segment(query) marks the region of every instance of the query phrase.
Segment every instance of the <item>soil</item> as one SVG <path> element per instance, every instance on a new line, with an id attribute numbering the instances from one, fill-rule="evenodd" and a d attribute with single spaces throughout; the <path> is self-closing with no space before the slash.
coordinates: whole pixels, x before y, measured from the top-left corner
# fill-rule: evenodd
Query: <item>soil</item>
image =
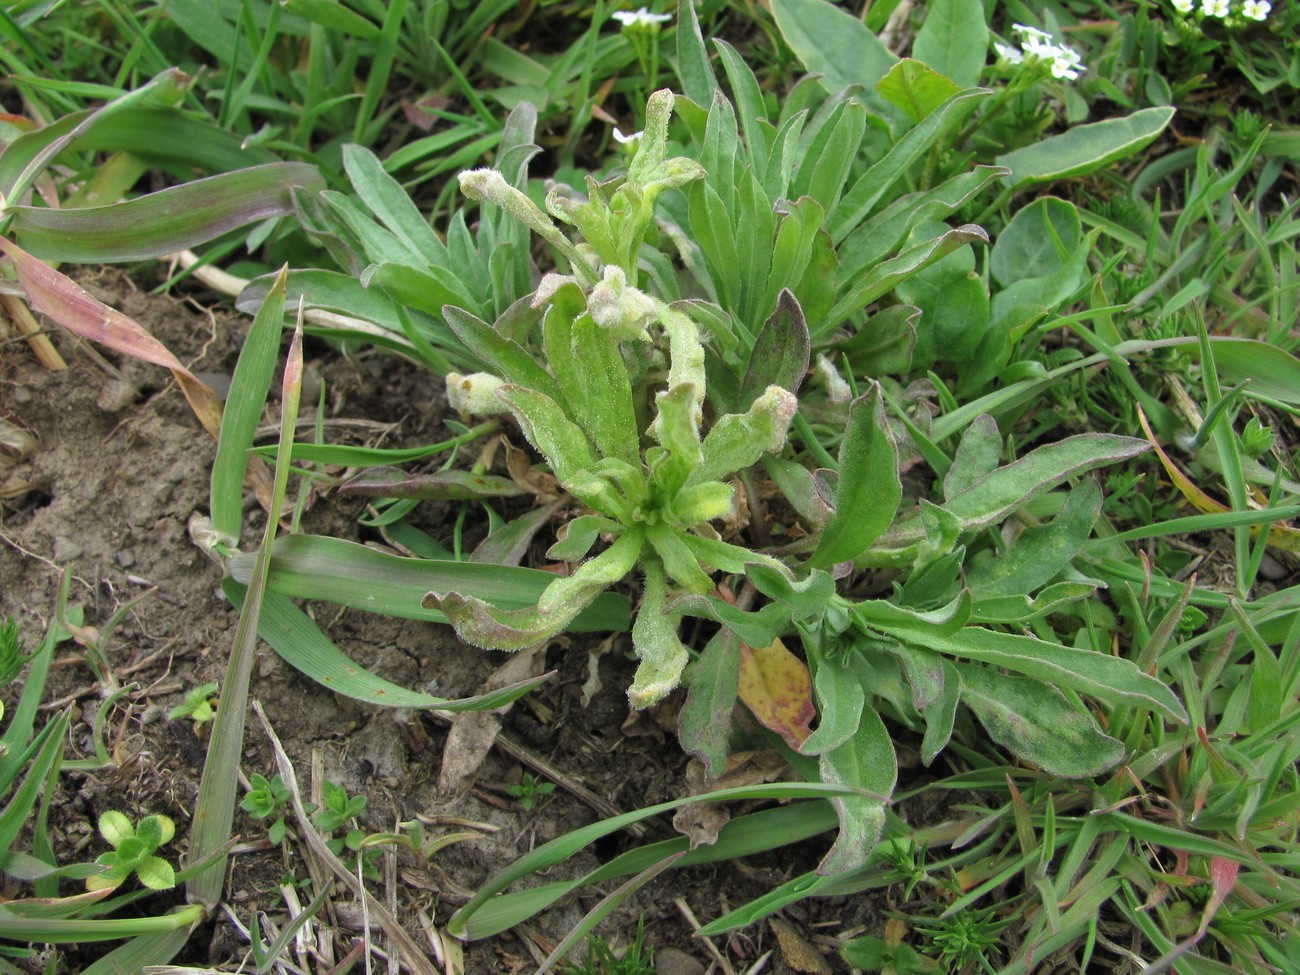
<path id="1" fill-rule="evenodd" d="M 35 647 L 49 623 L 63 571 L 71 572 L 70 602 L 83 608 L 85 625 L 104 630 L 114 615 L 135 601 L 100 645 L 114 678 L 136 687 L 115 704 L 106 724 L 115 762 L 103 771 L 63 773 L 50 827 L 65 862 L 88 861 L 104 849 L 94 827 L 103 811 L 168 814 L 177 824 L 177 837 L 163 852 L 182 860 L 205 753 L 203 729 L 166 714 L 200 683 L 222 680 L 238 617 L 218 590 L 222 570 L 189 540 L 186 523 L 206 506 L 213 446 L 165 370 L 100 352 L 63 334 L 51 335 L 71 368 L 47 372 L 22 342 L 7 342 L 0 365 L 0 407 L 39 438 L 29 477 L 38 488 L 0 507 L 0 617 L 15 616 L 28 648 Z M 482 881 L 532 847 L 606 815 L 561 788 L 540 797 L 530 812 L 504 790 L 527 770 L 520 756 L 542 759 L 622 812 L 686 794 L 686 759 L 672 734 L 644 715 L 630 725 L 625 693 L 633 669 L 626 637 L 558 641 L 547 650 L 545 666 L 559 673 L 504 715 L 502 737 L 476 773 L 456 789 L 439 788 L 449 729 L 427 715 L 380 709 L 339 699 L 262 647 L 251 687 L 296 769 L 303 792 L 318 795 L 323 777 L 369 799 L 361 823 L 372 834 L 420 818 L 429 837 L 468 829 L 479 838 L 450 845 L 427 860 L 390 850 L 376 861 L 382 879 L 369 885 L 421 946 Z M 690 975 L 718 966 L 685 919 L 685 906 L 704 922 L 814 864 L 826 843 L 774 853 L 758 862 L 666 873 L 633 896 L 598 929 L 615 947 L 629 943 L 640 915 L 662 971 Z M 390 446 L 412 446 L 443 438 L 441 383 L 397 358 L 309 344 L 309 369 L 325 381 L 331 441 L 378 439 Z M 323 605 L 311 608 L 334 642 L 361 664 L 400 684 L 452 697 L 475 693 L 507 656 L 463 646 L 446 626 L 376 617 Z M 225 910 L 190 939 L 180 962 L 234 972 L 248 957 L 247 927 L 258 913 L 277 926 L 287 920 L 282 881 L 303 882 L 302 903 L 313 896 L 301 841 L 270 848 L 265 825 L 237 812 L 235 827 L 242 837 L 227 878 Z M 150 295 L 121 272 L 106 269 L 81 281 L 93 294 L 142 323 L 207 383 L 220 390 L 234 366 L 248 319 L 189 299 Z M 513 932 L 464 946 L 464 972 L 530 972 L 608 888 L 572 898 Z M 75 717 L 69 758 L 88 753 L 93 720 L 106 695 L 76 642 L 62 643 L 47 692 L 47 713 L 71 705 Z M 785 915 L 795 932 L 814 939 L 832 970 L 846 970 L 830 949 L 830 934 L 883 927 L 873 898 L 806 903 Z M 364 502 L 324 493 L 304 516 L 303 530 L 379 544 L 356 523 Z M 361 907 L 337 886 L 321 918 L 339 959 L 364 928 Z M 742 972 L 777 943 L 766 923 L 715 945 Z M 241 774 L 271 776 L 276 769 L 267 738 L 250 713 Z M 579 854 L 555 870 L 554 877 L 572 877 L 630 846 L 621 835 Z M 453 508 L 428 504 L 425 529 L 447 541 Z M 77 971 L 100 951 L 74 948 L 59 961 L 59 970 Z M 601 689 L 583 706 L 589 660 L 598 667 Z M 670 823 L 650 822 L 647 839 L 673 836 Z M 776 949 L 763 971 L 786 972 L 785 953 Z M 249 498 L 247 526 L 260 530 L 260 512 Z M 154 912 L 177 900 L 171 893 L 141 907 Z"/>

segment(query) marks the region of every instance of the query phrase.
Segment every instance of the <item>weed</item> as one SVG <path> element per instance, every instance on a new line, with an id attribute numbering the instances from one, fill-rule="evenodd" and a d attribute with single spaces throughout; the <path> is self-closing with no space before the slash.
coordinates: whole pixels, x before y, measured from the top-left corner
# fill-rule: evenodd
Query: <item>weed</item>
<path id="1" fill-rule="evenodd" d="M 506 787 L 506 793 L 518 799 L 524 811 L 531 811 L 536 801 L 541 797 L 553 792 L 556 787 L 555 783 L 541 781 L 531 773 L 524 771 L 521 782 Z"/>

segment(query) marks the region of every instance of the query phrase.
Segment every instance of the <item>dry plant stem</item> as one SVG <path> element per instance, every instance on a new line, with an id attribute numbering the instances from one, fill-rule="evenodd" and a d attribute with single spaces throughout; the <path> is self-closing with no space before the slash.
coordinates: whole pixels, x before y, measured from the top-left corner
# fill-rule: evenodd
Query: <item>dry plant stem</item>
<path id="1" fill-rule="evenodd" d="M 201 264 L 201 258 L 191 251 L 183 251 L 171 256 L 175 263 L 185 270 L 193 270 L 193 276 L 207 286 L 223 294 L 233 297 L 238 296 L 248 284 L 248 280 L 230 274 L 212 266 Z M 303 311 L 303 321 L 309 324 L 356 332 L 364 336 L 379 337 L 402 344 L 414 351 L 414 347 L 402 337 L 364 320 L 318 309 L 311 309 Z"/>
<path id="2" fill-rule="evenodd" d="M 725 975 L 734 975 L 734 970 L 725 956 L 709 938 L 698 938 L 705 951 L 712 957 Z M 679 897 L 672 901 L 683 917 L 692 928 L 698 931 L 701 925 L 691 909 L 683 898 Z"/>
<path id="3" fill-rule="evenodd" d="M 53 371 L 62 371 L 68 368 L 66 362 L 51 342 L 25 303 L 15 295 L 0 295 L 0 307 L 18 331 L 24 335 L 38 360 L 47 369 Z"/>
<path id="4" fill-rule="evenodd" d="M 407 969 L 417 975 L 441 975 L 389 911 L 372 896 L 369 892 L 327 847 L 312 824 L 304 807 L 293 766 L 271 725 L 259 701 L 254 700 L 251 705 L 267 736 L 274 753 L 277 770 L 290 793 L 290 801 L 301 837 L 315 856 L 365 905 L 370 915 L 376 919 L 384 930 L 392 945 L 401 956 Z"/>

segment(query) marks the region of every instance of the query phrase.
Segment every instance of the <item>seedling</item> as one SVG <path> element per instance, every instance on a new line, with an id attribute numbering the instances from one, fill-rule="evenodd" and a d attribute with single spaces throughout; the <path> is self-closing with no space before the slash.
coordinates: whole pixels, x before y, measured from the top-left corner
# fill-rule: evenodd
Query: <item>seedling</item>
<path id="1" fill-rule="evenodd" d="M 134 873 L 145 887 L 157 890 L 169 889 L 175 886 L 175 871 L 168 862 L 155 854 L 158 849 L 170 841 L 175 833 L 174 823 L 169 817 L 162 815 L 148 815 L 134 827 L 129 818 L 120 812 L 110 810 L 102 815 L 99 822 L 99 832 L 114 849 L 97 858 L 96 863 L 108 868 L 105 872 L 88 877 L 86 881 L 87 890 L 96 891 L 116 888 Z"/>
<path id="2" fill-rule="evenodd" d="M 219 685 L 215 682 L 209 682 L 198 686 L 189 691 L 183 701 L 168 712 L 169 721 L 187 717 L 192 718 L 196 732 L 204 725 L 214 719 L 218 700 L 216 693 Z"/>
<path id="3" fill-rule="evenodd" d="M 621 957 L 617 956 L 604 938 L 597 935 L 589 935 L 585 957 L 580 961 L 567 963 L 559 970 L 565 975 L 655 975 L 657 969 L 654 963 L 653 950 L 644 946 L 644 916 L 638 920 L 635 938 Z"/>
<path id="4" fill-rule="evenodd" d="M 272 844 L 277 846 L 282 842 L 287 829 L 284 817 L 284 811 L 288 805 L 291 793 L 278 774 L 269 780 L 257 773 L 253 773 L 250 778 L 251 787 L 240 804 L 240 808 L 255 818 L 261 820 L 274 818 L 267 830 L 267 835 Z"/>
<path id="5" fill-rule="evenodd" d="M 519 799 L 522 807 L 525 811 L 531 811 L 537 799 L 554 791 L 556 787 L 555 783 L 540 780 L 531 773 L 525 771 L 520 782 L 509 786 L 505 790 L 507 794 Z"/>

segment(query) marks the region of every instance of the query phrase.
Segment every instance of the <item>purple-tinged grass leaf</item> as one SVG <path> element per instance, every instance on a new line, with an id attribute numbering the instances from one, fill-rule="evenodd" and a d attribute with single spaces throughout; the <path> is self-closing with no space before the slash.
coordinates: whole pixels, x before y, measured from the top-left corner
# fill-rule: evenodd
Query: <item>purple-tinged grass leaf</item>
<path id="1" fill-rule="evenodd" d="M 218 436 L 222 409 L 220 399 L 173 355 L 166 347 L 132 319 L 97 300 L 72 280 L 4 238 L 0 238 L 0 250 L 13 262 L 18 278 L 32 307 L 77 335 L 102 344 L 120 353 L 170 369 L 199 420 L 214 438 Z"/>
<path id="2" fill-rule="evenodd" d="M 325 182 L 315 167 L 305 163 L 272 163 L 204 178 L 110 206 L 79 209 L 58 209 L 17 206 L 6 210 L 14 217 L 10 227 L 34 256 L 57 262 L 113 262 L 157 258 L 201 244 L 240 227 L 293 212 L 292 188 L 322 188 Z"/>
<path id="3" fill-rule="evenodd" d="M 369 497 L 432 500 L 472 500 L 478 498 L 495 498 L 524 495 L 525 491 L 510 478 L 459 470 L 449 470 L 419 475 L 410 473 L 396 467 L 375 467 L 359 473 L 339 486 L 339 492 Z"/>
<path id="4" fill-rule="evenodd" d="M 74 113 L 60 119 L 48 126 L 15 139 L 0 155 L 0 198 L 7 206 L 21 199 L 38 177 L 55 158 L 106 119 L 140 105 L 156 104 L 173 105 L 182 99 L 190 82 L 190 77 L 177 68 L 169 68 L 139 88 L 97 109 Z"/>

